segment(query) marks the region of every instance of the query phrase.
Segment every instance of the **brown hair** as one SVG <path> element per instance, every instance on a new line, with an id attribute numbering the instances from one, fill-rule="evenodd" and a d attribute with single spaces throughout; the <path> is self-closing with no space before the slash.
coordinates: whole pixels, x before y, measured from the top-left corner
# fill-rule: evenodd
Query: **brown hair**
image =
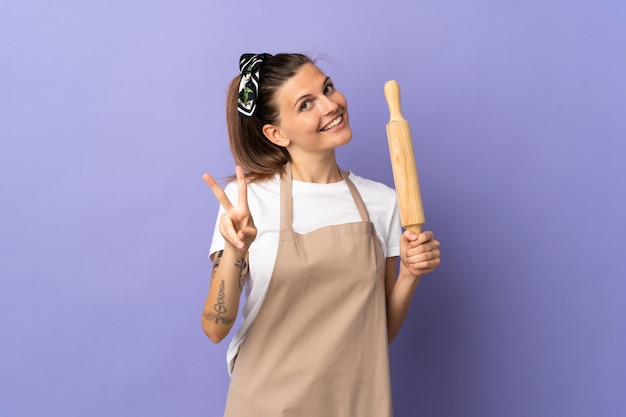
<path id="1" fill-rule="evenodd" d="M 278 122 L 279 112 L 278 107 L 274 100 L 275 93 L 285 82 L 295 75 L 302 66 L 314 61 L 306 55 L 292 54 L 278 54 L 265 60 L 260 68 L 259 89 L 256 111 L 252 117 L 246 118 L 239 115 L 237 109 L 237 104 L 240 76 L 235 77 L 230 84 L 228 92 L 226 114 L 230 147 L 236 164 L 241 165 L 247 172 L 246 176 L 249 181 L 254 182 L 265 180 L 277 174 L 282 174 L 285 164 L 291 160 L 287 150 L 273 143 L 263 135 L 262 129 L 265 124 L 270 124 Z"/>

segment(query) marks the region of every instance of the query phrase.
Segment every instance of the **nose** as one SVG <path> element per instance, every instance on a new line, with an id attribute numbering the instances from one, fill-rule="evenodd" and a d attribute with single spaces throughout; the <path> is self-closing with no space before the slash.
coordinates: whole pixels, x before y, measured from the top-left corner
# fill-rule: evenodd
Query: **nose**
<path id="1" fill-rule="evenodd" d="M 321 107 L 322 109 L 322 113 L 325 115 L 331 114 L 335 112 L 339 106 L 339 104 L 331 97 L 324 95 L 320 100 Z"/>

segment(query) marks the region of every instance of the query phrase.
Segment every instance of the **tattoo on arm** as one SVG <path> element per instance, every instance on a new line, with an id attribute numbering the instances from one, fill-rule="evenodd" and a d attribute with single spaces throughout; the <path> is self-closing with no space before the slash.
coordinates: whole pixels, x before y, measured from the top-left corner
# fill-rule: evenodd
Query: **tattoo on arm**
<path id="1" fill-rule="evenodd" d="M 214 264 L 212 269 L 211 280 L 213 279 L 220 263 L 221 258 L 223 254 L 223 250 L 220 250 L 220 251 L 213 254 L 212 261 Z"/>
<path id="2" fill-rule="evenodd" d="M 213 311 L 204 313 L 205 319 L 213 321 L 217 324 L 222 323 L 220 324 L 229 325 L 234 321 L 234 318 L 225 316 L 228 311 L 225 305 L 225 280 L 221 279 L 219 287 L 217 301 L 213 307 Z M 239 269 L 239 285 L 241 291 L 243 288 L 248 265 L 244 258 L 237 258 L 234 266 Z M 212 259 L 213 263 L 214 263 L 211 276 L 211 281 L 215 278 L 217 270 L 220 264 L 223 253 L 223 249 L 213 254 Z"/>
<path id="3" fill-rule="evenodd" d="M 232 323 L 234 321 L 232 318 L 224 317 L 219 314 L 216 314 L 208 312 L 210 313 L 205 313 L 205 318 L 208 320 L 213 321 L 216 323 L 220 323 L 224 325 L 228 325 Z"/>
<path id="4" fill-rule="evenodd" d="M 223 316 L 227 313 L 227 309 L 225 305 L 225 281 L 222 279 L 219 287 L 217 303 L 213 307 L 215 313 L 211 312 L 205 312 L 205 318 L 213 321 L 217 324 L 221 323 L 222 324 L 227 325 L 233 322 L 235 319 L 228 317 Z"/>
<path id="5" fill-rule="evenodd" d="M 247 264 L 244 258 L 237 258 L 236 262 L 235 263 L 235 267 L 239 268 L 239 285 L 240 291 L 243 290 L 244 285 L 245 281 L 245 276 L 247 272 Z"/>

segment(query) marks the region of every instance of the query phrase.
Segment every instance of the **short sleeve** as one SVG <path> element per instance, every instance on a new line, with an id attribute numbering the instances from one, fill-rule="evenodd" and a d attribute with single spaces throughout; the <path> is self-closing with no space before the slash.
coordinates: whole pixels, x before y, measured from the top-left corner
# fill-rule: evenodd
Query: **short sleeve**
<path id="1" fill-rule="evenodd" d="M 386 241 L 387 243 L 387 257 L 394 257 L 400 255 L 400 239 L 402 234 L 402 230 L 400 217 L 399 212 L 399 208 L 396 200 L 394 203 L 393 209 L 389 225 L 388 226 L 388 237 Z"/>

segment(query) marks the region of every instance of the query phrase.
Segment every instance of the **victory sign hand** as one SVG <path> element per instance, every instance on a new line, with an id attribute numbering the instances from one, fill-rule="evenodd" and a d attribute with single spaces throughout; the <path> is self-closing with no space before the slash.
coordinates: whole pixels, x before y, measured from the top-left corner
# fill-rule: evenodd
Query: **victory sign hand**
<path id="1" fill-rule="evenodd" d="M 248 206 L 247 195 L 247 184 L 243 170 L 240 166 L 236 166 L 236 174 L 238 189 L 238 201 L 236 206 L 231 203 L 224 191 L 211 175 L 206 172 L 203 176 L 204 181 L 208 184 L 219 202 L 225 210 L 225 213 L 221 216 L 219 224 L 219 230 L 226 241 L 240 251 L 245 251 L 255 239 L 257 234 L 257 230 L 255 226 Z"/>

